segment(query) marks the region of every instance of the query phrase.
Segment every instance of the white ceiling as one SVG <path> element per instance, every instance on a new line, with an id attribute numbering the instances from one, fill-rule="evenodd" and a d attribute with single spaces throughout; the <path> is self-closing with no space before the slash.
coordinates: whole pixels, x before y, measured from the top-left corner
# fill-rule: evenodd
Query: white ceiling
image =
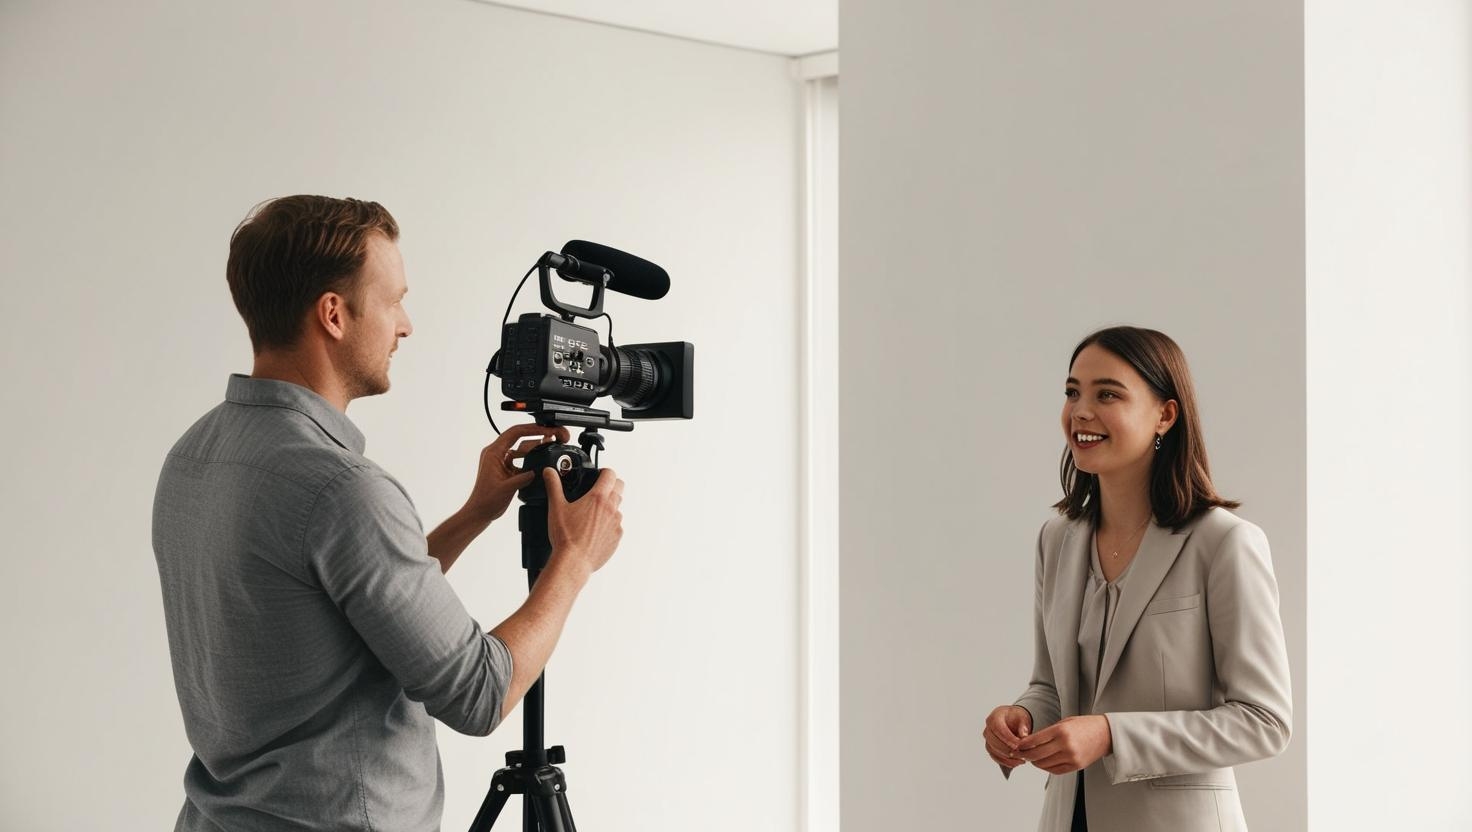
<path id="1" fill-rule="evenodd" d="M 838 44 L 838 0 L 742 0 L 738 2 L 711 0 L 479 0 L 495 5 L 512 7 L 734 47 L 791 56 L 799 56 L 835 50 Z"/>

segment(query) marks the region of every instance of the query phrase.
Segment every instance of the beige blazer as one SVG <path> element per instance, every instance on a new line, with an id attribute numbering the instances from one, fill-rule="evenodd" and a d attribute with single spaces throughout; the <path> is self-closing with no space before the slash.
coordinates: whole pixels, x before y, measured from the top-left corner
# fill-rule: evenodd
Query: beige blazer
<path id="1" fill-rule="evenodd" d="M 1248 828 L 1240 805 L 1232 766 L 1276 755 L 1288 744 L 1291 730 L 1291 694 L 1288 662 L 1279 611 L 1279 596 L 1266 537 L 1257 526 L 1217 507 L 1178 533 L 1152 524 L 1144 535 L 1120 599 L 1109 644 L 1104 652 L 1093 712 L 1108 716 L 1113 752 L 1084 770 L 1089 832 L 1244 832 Z M 1058 517 L 1043 525 L 1038 541 L 1035 608 L 1035 663 L 1031 683 L 1016 703 L 1033 714 L 1034 732 L 1080 712 L 1077 643 L 1083 593 L 1093 545 L 1091 522 Z M 1048 777 L 1039 832 L 1069 832 L 1077 786 L 1077 773 Z"/>

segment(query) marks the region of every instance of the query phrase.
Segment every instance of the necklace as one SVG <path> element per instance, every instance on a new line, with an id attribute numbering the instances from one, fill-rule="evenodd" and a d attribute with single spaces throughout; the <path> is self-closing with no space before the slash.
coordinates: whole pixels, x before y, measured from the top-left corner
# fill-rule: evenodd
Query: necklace
<path id="1" fill-rule="evenodd" d="M 1118 555 L 1118 549 L 1126 547 L 1134 538 L 1138 534 L 1142 531 L 1145 526 L 1149 523 L 1151 516 L 1147 515 L 1145 521 L 1127 538 L 1114 549 L 1110 554 L 1111 559 L 1117 559 Z"/>

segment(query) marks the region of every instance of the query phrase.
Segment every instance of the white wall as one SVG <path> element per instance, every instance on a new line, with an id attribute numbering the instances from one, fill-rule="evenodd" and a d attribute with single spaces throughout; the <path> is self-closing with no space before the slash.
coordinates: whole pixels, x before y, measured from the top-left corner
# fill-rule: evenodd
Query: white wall
<path id="1" fill-rule="evenodd" d="M 1020 693 L 1030 673 L 1034 542 L 1058 495 L 1059 413 L 1068 358 L 1077 340 L 1101 324 L 1130 323 L 1162 329 L 1180 342 L 1194 367 L 1217 484 L 1272 540 L 1300 715 L 1305 687 L 1305 475 L 1302 7 L 1273 0 L 1207 4 L 1141 0 L 1108 4 L 846 0 L 841 9 L 843 88 L 841 184 L 841 453 L 842 813 L 844 831 L 947 828 L 1028 829 L 1036 825 L 1043 777 L 1030 769 L 1005 782 L 986 758 L 980 732 L 986 712 Z M 1290 830 L 1305 827 L 1305 745 L 1301 732 L 1282 757 L 1238 769 L 1245 810 L 1255 829 Z"/>
<path id="2" fill-rule="evenodd" d="M 1472 745 L 1472 546 L 1464 532 L 1472 502 L 1472 391 L 1472 34 L 1472 14 L 1462 0 L 1407 4 L 1372 0 L 1307 0 L 1306 66 L 1310 652 L 1310 829 L 1472 829 L 1472 766 L 1466 750 Z M 1373 787 L 1373 801 L 1351 797 Z"/>
<path id="3" fill-rule="evenodd" d="M 182 801 L 181 777 L 189 754 L 175 701 L 148 528 L 153 487 L 164 452 L 191 421 L 222 398 L 228 372 L 250 370 L 250 348 L 222 278 L 229 233 L 255 202 L 299 191 L 378 199 L 401 221 L 415 332 L 396 358 L 393 392 L 348 410 L 369 437 L 368 454 L 404 480 L 428 525 L 457 508 L 470 485 L 479 448 L 492 437 L 480 409 L 481 382 L 510 289 L 537 255 L 573 236 L 609 242 L 665 265 L 674 287 L 663 302 L 610 299 L 620 341 L 689 339 L 698 345 L 697 419 L 611 435 L 605 461 L 628 481 L 624 546 L 583 595 L 550 668 L 548 741 L 568 745 L 572 807 L 587 829 L 640 830 L 784 830 L 797 824 L 798 293 L 801 92 L 784 59 L 452 0 L 334 0 L 314 3 L 74 2 L 12 0 L 0 7 L 0 257 L 4 302 L 0 504 L 6 529 L 0 607 L 7 685 L 0 720 L 0 829 L 168 829 Z M 489 628 L 525 595 L 512 519 L 475 544 L 450 575 L 472 612 Z M 484 741 L 440 731 L 448 792 L 445 829 L 465 828 L 505 750 L 520 745 L 520 716 Z"/>

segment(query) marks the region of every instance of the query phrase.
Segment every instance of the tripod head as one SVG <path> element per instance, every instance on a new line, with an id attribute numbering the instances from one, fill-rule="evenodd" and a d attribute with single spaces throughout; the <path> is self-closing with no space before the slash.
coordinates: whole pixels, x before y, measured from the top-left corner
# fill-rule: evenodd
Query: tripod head
<path id="1" fill-rule="evenodd" d="M 594 427 L 584 428 L 579 436 L 577 445 L 558 443 L 546 443 L 531 450 L 524 459 L 523 470 L 534 472 L 535 476 L 517 492 L 523 504 L 519 512 L 519 525 L 522 532 L 522 566 L 535 575 L 546 566 L 551 554 L 551 546 L 546 530 L 548 496 L 542 472 L 546 467 L 558 471 L 562 484 L 564 498 L 570 502 L 579 499 L 593 487 L 601 473 L 597 461 L 598 452 L 603 449 L 603 437 Z"/>

